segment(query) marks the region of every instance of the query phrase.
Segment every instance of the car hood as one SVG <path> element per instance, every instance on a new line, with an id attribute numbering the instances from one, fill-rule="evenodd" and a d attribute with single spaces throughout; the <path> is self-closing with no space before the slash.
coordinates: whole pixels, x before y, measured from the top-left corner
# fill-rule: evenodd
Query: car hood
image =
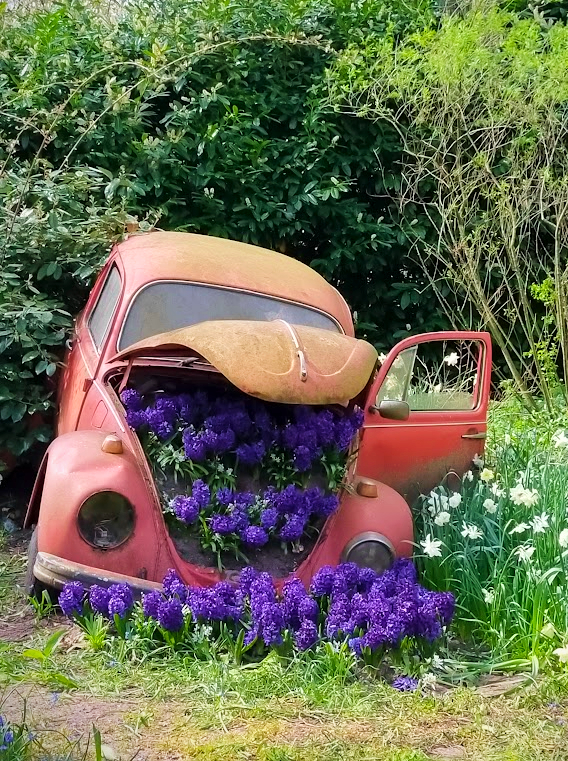
<path id="1" fill-rule="evenodd" d="M 200 356 L 222 373 L 229 381 L 243 392 L 266 401 L 317 405 L 346 404 L 364 389 L 376 365 L 377 352 L 369 343 L 328 330 L 299 325 L 293 325 L 281 320 L 268 322 L 237 320 L 221 320 L 204 322 L 147 338 L 129 347 L 115 356 L 113 360 L 122 360 L 138 357 L 158 357 L 167 353 L 186 356 Z"/>

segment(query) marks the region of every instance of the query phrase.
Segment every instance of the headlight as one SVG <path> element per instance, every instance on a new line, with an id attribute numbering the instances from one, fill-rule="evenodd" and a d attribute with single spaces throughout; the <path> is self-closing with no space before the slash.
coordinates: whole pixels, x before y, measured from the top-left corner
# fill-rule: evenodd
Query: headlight
<path id="1" fill-rule="evenodd" d="M 375 532 L 365 532 L 353 538 L 345 547 L 341 557 L 342 562 L 353 562 L 362 567 L 369 567 L 378 573 L 382 573 L 392 565 L 395 554 L 394 549 L 390 541 L 384 536 Z"/>
<path id="2" fill-rule="evenodd" d="M 111 549 L 117 547 L 128 539 L 134 530 L 134 511 L 132 506 L 126 498 L 118 493 L 110 491 L 103 491 L 90 496 L 81 506 L 78 515 L 78 527 L 81 537 L 89 544 L 100 549 Z"/>

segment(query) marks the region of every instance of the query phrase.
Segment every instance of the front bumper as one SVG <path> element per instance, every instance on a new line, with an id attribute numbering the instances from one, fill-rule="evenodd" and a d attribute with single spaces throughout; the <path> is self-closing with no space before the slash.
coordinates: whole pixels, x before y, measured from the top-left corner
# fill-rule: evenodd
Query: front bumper
<path id="1" fill-rule="evenodd" d="M 49 587 L 61 590 L 67 582 L 79 581 L 86 587 L 96 584 L 107 587 L 113 584 L 126 583 L 132 588 L 133 593 L 137 596 L 144 592 L 155 590 L 161 591 L 163 586 L 159 583 L 145 580 L 135 577 L 94 568 L 83 564 L 63 559 L 48 553 L 38 552 L 33 571 L 35 578 L 43 584 Z"/>

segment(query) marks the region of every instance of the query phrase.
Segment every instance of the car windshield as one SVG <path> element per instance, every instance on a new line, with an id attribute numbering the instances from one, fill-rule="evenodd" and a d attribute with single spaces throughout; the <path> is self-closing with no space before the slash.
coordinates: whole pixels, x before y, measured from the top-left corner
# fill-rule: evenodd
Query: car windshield
<path id="1" fill-rule="evenodd" d="M 268 321 L 281 319 L 293 324 L 304 325 L 338 332 L 342 332 L 337 322 L 328 315 L 313 308 L 264 295 L 208 285 L 172 281 L 154 283 L 143 288 L 135 295 L 126 316 L 118 342 L 118 351 L 122 350 L 148 337 L 206 321 L 217 320 L 249 320 Z"/>

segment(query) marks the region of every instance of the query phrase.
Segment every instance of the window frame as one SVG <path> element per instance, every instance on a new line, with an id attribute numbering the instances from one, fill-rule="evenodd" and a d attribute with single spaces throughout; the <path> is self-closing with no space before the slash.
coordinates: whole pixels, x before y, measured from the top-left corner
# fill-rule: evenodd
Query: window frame
<path id="1" fill-rule="evenodd" d="M 119 268 L 114 262 L 110 268 L 105 280 L 100 289 L 95 303 L 89 312 L 86 321 L 88 332 L 94 347 L 97 353 L 101 354 L 105 341 L 108 336 L 110 328 L 117 312 L 120 303 L 123 286 L 123 282 Z M 100 305 L 105 289 L 109 284 L 110 280 L 114 273 L 117 275 L 119 288 L 116 299 L 100 339 L 100 343 L 98 343 L 92 329 L 92 319 L 98 306 Z"/>
<path id="2" fill-rule="evenodd" d="M 149 282 L 140 287 L 131 297 L 128 305 L 123 317 L 121 326 L 116 341 L 115 348 L 116 352 L 126 351 L 129 347 L 119 348 L 127 320 L 131 310 L 136 300 L 141 293 L 148 288 L 156 284 L 174 284 L 193 285 L 218 290 L 230 291 L 263 297 L 281 303 L 294 305 L 317 313 L 327 318 L 335 324 L 342 335 L 346 335 L 345 330 L 337 318 L 325 311 L 313 306 L 295 300 L 274 296 L 268 293 L 218 284 L 187 280 L 161 279 Z"/>

